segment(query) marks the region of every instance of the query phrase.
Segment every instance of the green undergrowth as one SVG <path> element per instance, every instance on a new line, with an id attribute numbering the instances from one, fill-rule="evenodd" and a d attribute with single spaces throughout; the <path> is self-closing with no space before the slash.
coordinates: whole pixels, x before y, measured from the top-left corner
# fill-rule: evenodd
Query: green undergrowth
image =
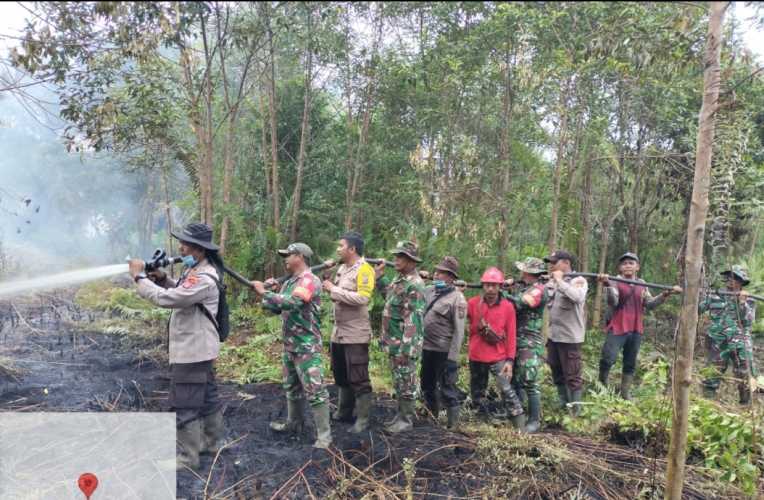
<path id="1" fill-rule="evenodd" d="M 97 312 L 95 324 L 80 325 L 80 327 L 91 330 L 96 329 L 105 333 L 146 338 L 163 337 L 166 333 L 167 324 L 170 316 L 170 310 L 156 307 L 137 295 L 133 288 L 126 288 L 115 285 L 108 281 L 104 280 L 89 283 L 80 287 L 74 299 L 75 303 L 83 309 Z"/>
<path id="2" fill-rule="evenodd" d="M 624 400 L 617 393 L 617 385 L 606 387 L 590 378 L 580 416 L 572 419 L 566 411 L 553 411 L 547 414 L 547 422 L 560 425 L 567 431 L 575 434 L 602 438 L 637 449 L 650 457 L 665 457 L 668 449 L 671 424 L 672 406 L 670 391 L 669 360 L 659 353 L 643 349 L 638 383 L 632 391 L 632 400 Z M 706 400 L 700 396 L 699 384 L 694 384 L 691 395 L 687 444 L 687 464 L 707 468 L 721 481 L 738 487 L 748 495 L 753 495 L 764 486 L 764 434 L 761 401 L 756 398 L 752 408 Z M 614 370 L 615 380 L 611 375 L 611 383 L 620 381 L 620 370 Z M 590 359 L 587 365 L 592 365 L 597 358 Z M 553 403 L 544 408 L 555 408 Z"/>

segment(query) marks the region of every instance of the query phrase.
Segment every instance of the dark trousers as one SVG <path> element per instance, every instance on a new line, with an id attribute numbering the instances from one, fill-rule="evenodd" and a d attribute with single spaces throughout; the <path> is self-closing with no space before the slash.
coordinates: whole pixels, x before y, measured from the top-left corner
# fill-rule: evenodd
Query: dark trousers
<path id="1" fill-rule="evenodd" d="M 485 398 L 488 385 L 489 373 L 493 374 L 497 385 L 501 393 L 502 398 L 512 417 L 523 413 L 523 406 L 515 389 L 511 383 L 511 379 L 506 378 L 500 374 L 502 370 L 509 361 L 501 361 L 493 363 L 488 363 L 469 360 L 470 374 L 470 386 L 471 396 L 473 404 L 480 406 Z"/>
<path id="2" fill-rule="evenodd" d="M 550 340 L 547 343 L 547 361 L 551 368 L 553 380 L 555 385 L 565 385 L 572 391 L 581 390 L 583 385 L 582 370 L 583 370 L 582 355 L 581 351 L 583 343 L 563 343 Z"/>
<path id="3" fill-rule="evenodd" d="M 190 422 L 198 418 L 202 418 L 212 414 L 219 410 L 221 406 L 215 375 L 213 360 L 193 363 L 176 363 L 170 365 L 170 378 L 169 403 L 171 411 L 176 411 L 176 426 L 181 428 Z"/>
<path id="4" fill-rule="evenodd" d="M 446 407 L 459 407 L 459 395 L 457 387 L 458 374 L 458 370 L 454 369 L 449 370 L 446 365 L 448 358 L 448 353 L 428 350 L 422 350 L 422 362 L 420 371 L 421 387 L 424 398 L 430 408 L 437 408 L 438 397 L 442 400 Z"/>
<path id="5" fill-rule="evenodd" d="M 628 375 L 633 375 L 636 370 L 637 359 L 642 339 L 642 335 L 637 332 L 633 332 L 622 335 L 616 335 L 612 332 L 608 332 L 602 351 L 600 362 L 600 371 L 608 371 L 614 365 L 621 350 L 623 351 L 623 374 Z"/>
<path id="6" fill-rule="evenodd" d="M 331 343 L 331 361 L 332 369 L 335 381 L 339 387 L 351 388 L 355 396 L 357 396 L 368 393 L 372 391 L 368 368 L 369 362 L 368 344 L 347 344 Z"/>

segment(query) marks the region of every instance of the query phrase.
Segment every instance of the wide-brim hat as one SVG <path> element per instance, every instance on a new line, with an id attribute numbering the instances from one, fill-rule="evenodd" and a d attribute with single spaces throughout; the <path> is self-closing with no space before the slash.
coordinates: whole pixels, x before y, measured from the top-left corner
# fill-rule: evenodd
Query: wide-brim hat
<path id="1" fill-rule="evenodd" d="M 449 273 L 453 275 L 457 279 L 459 278 L 458 274 L 459 262 L 455 257 L 447 256 L 435 267 L 436 270 Z"/>
<path id="2" fill-rule="evenodd" d="M 751 282 L 746 271 L 742 266 L 734 265 L 731 269 L 723 271 L 720 274 L 725 277 L 731 274 L 736 277 L 741 281 L 743 285 L 747 285 Z"/>
<path id="3" fill-rule="evenodd" d="M 522 272 L 530 274 L 542 274 L 546 272 L 546 267 L 542 259 L 537 258 L 533 257 L 529 257 L 521 261 L 517 261 L 514 263 L 516 268 Z"/>
<path id="4" fill-rule="evenodd" d="M 417 263 L 421 263 L 422 259 L 418 255 L 418 247 L 414 242 L 405 240 L 403 241 L 399 241 L 396 246 L 391 252 L 392 254 L 397 255 L 404 255 L 412 260 Z"/>
<path id="5" fill-rule="evenodd" d="M 278 254 L 283 257 L 287 257 L 288 255 L 297 254 L 309 259 L 313 256 L 313 251 L 308 245 L 304 243 L 296 242 L 288 245 L 286 249 L 279 249 Z"/>
<path id="6" fill-rule="evenodd" d="M 181 232 L 171 231 L 171 235 L 182 242 L 190 243 L 211 251 L 218 251 L 220 247 L 212 243 L 212 229 L 209 225 L 201 223 L 190 223 L 183 228 Z"/>

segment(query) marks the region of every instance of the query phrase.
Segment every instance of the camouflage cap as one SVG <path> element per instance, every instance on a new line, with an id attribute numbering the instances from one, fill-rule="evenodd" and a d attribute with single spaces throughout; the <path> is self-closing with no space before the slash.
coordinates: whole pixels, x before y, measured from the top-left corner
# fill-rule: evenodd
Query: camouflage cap
<path id="1" fill-rule="evenodd" d="M 738 265 L 733 265 L 730 270 L 726 270 L 720 273 L 722 276 L 733 275 L 741 281 L 743 285 L 748 285 L 750 282 L 747 272 L 742 266 Z"/>
<path id="2" fill-rule="evenodd" d="M 418 246 L 414 242 L 406 240 L 398 242 L 395 249 L 390 252 L 395 255 L 404 255 L 408 257 L 415 262 L 420 263 L 422 262 L 418 255 Z"/>
<path id="3" fill-rule="evenodd" d="M 542 259 L 534 257 L 528 257 L 522 261 L 515 261 L 515 267 L 522 272 L 533 274 L 542 274 L 546 272 L 546 268 L 545 264 Z"/>
<path id="4" fill-rule="evenodd" d="M 278 254 L 283 257 L 290 255 L 297 254 L 309 259 L 312 257 L 313 253 L 312 249 L 306 244 L 298 242 L 287 245 L 287 249 L 279 249 Z"/>

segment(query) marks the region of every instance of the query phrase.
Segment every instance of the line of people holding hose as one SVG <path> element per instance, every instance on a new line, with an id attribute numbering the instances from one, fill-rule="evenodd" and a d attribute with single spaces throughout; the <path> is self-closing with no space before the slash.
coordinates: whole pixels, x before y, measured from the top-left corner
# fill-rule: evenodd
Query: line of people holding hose
<path id="1" fill-rule="evenodd" d="M 520 275 L 516 282 L 494 266 L 481 275 L 482 291 L 467 301 L 459 287 L 459 262 L 447 255 L 434 268 L 431 284 L 426 284 L 417 268 L 422 262 L 415 242 L 401 240 L 392 251 L 395 276 L 386 276 L 384 259 L 374 267 L 364 259 L 364 240 L 360 234 L 350 231 L 340 237 L 337 253 L 340 264 L 333 276 L 322 280 L 310 270 L 313 252 L 307 244 L 296 242 L 279 251 L 290 277 L 279 287 L 274 279 L 250 282 L 266 310 L 281 315 L 283 340 L 282 367 L 287 403 L 286 419 L 268 424 L 274 432 L 298 433 L 303 430 L 306 404 L 310 407 L 316 430 L 315 448 L 328 448 L 332 442 L 332 421 L 348 424 L 347 433 L 368 433 L 373 401 L 369 370 L 369 345 L 373 336 L 369 316 L 372 294 L 379 293 L 385 298 L 379 342 L 388 359 L 397 405 L 393 418 L 384 424 L 384 431 L 395 434 L 414 430 L 415 406 L 420 393 L 428 412 L 437 419 L 444 408 L 448 429 L 459 424 L 462 398 L 457 383 L 464 334 L 468 335 L 470 409 L 478 414 L 508 420 L 521 432 L 536 432 L 542 426 L 540 380 L 544 361 L 549 364 L 561 404 L 574 416 L 579 415 L 583 392 L 582 351 L 585 335 L 585 303 L 589 286 L 585 277 L 569 277 L 576 263 L 573 254 L 560 249 L 541 259 L 532 256 L 514 264 Z M 171 379 L 170 406 L 177 413 L 178 468 L 198 469 L 202 453 L 218 453 L 224 439 L 223 410 L 217 392 L 213 363 L 219 353 L 218 327 L 215 323 L 223 271 L 209 225 L 189 224 L 176 236 L 186 267 L 177 282 L 169 279 L 163 271 L 144 272 L 142 260 L 130 261 L 130 271 L 138 286 L 138 294 L 157 305 L 174 309 L 169 326 Z M 643 314 L 682 290 L 678 286 L 653 297 L 645 286 L 612 281 L 608 275 L 599 275 L 608 300 L 607 333 L 600 361 L 600 381 L 607 386 L 610 369 L 623 351 L 623 369 L 619 394 L 629 399 L 643 330 Z M 704 382 L 707 395 L 718 388 L 720 377 L 730 363 L 742 388 L 752 362 L 750 340 L 754 304 L 743 291 L 738 295 L 707 295 L 700 308 L 711 316 L 709 360 L 720 372 Z M 333 376 L 339 390 L 335 411 L 331 413 L 323 362 L 320 310 L 322 297 L 333 302 L 334 322 L 329 351 Z M 638 280 L 639 257 L 628 252 L 619 258 L 618 277 Z M 730 290 L 740 291 L 749 281 L 743 269 L 737 266 L 725 272 Z M 493 378 L 500 400 L 489 398 L 488 381 Z M 542 331 L 544 310 L 550 314 L 546 345 Z"/>

